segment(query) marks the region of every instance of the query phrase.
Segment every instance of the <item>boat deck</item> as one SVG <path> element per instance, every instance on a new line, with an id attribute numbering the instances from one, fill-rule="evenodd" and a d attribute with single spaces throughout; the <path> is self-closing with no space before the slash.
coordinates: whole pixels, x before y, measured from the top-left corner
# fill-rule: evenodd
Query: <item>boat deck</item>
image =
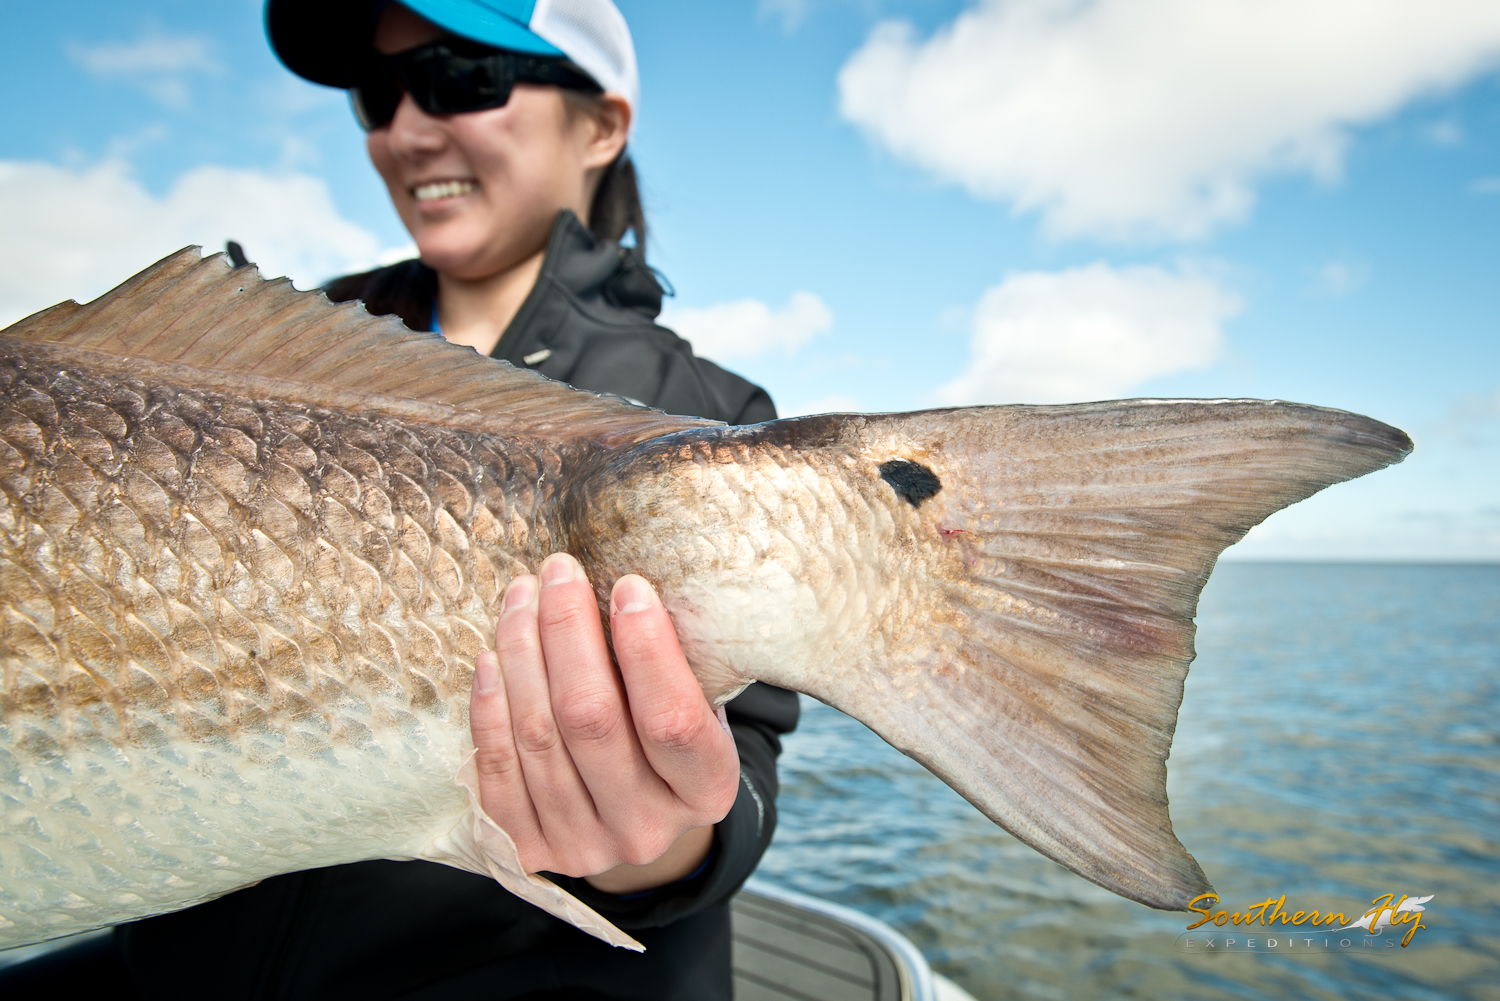
<path id="1" fill-rule="evenodd" d="M 906 1001 L 913 996 L 904 986 L 900 970 L 887 948 L 868 933 L 820 914 L 748 890 L 740 894 L 732 904 L 733 936 L 733 962 L 736 1001 Z"/>
<path id="2" fill-rule="evenodd" d="M 732 902 L 734 988 L 736 1001 L 975 1001 L 961 987 L 932 972 L 922 954 L 905 938 L 888 925 L 858 911 L 752 879 Z"/>

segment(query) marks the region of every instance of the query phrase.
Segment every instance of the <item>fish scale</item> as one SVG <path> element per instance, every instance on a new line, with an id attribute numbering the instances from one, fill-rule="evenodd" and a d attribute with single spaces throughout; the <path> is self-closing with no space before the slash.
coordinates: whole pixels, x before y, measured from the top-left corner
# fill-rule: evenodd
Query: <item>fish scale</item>
<path id="1" fill-rule="evenodd" d="M 1196 600 L 1220 552 L 1266 516 L 1327 486 L 1401 460 L 1412 447 L 1402 432 L 1356 414 L 1272 401 L 1119 401 L 1058 407 L 977 407 L 899 415 L 818 415 L 736 429 L 579 392 L 281 282 L 268 282 L 185 249 L 86 306 L 65 302 L 0 332 L 0 946 L 22 944 L 180 908 L 275 874 L 377 858 L 428 859 L 494 877 L 507 889 L 615 945 L 640 946 L 552 883 L 524 871 L 512 841 L 482 810 L 467 726 L 473 658 L 488 644 L 503 586 L 557 549 L 579 557 L 605 608 L 613 580 L 635 571 L 656 585 L 706 698 L 717 705 L 757 679 L 805 693 L 846 711 L 927 767 L 1016 837 L 1100 886 L 1154 907 L 1183 909 L 1210 884 L 1171 829 L 1165 769 L 1192 649 Z"/>
<path id="2" fill-rule="evenodd" d="M 458 763 L 472 663 L 488 635 L 503 580 L 546 556 L 551 531 L 535 523 L 537 461 L 509 461 L 504 441 L 408 426 L 393 429 L 361 418 L 137 383 L 127 386 L 10 361 L 0 372 L 9 405 L 0 411 L 6 536 L 0 560 L 5 603 L 0 655 L 29 665 L 4 677 L 5 734 L 3 829 L 31 832 L 26 851 L 0 840 L 8 894 L 0 903 L 0 938 L 30 920 L 56 935 L 129 918 L 184 894 L 215 895 L 286 868 L 344 861 L 319 849 L 337 831 L 399 813 L 400 801 L 366 814 L 364 784 L 412 801 L 414 822 L 394 832 L 382 822 L 375 855 L 416 855 L 432 837 L 430 817 L 453 819 L 465 809 L 464 793 L 449 781 Z M 206 807 L 200 781 L 233 774 L 239 802 Z M 103 828 L 149 831 L 144 846 L 97 840 Z M 49 803 L 51 785 L 80 780 L 63 811 Z M 94 775 L 94 754 L 107 747 L 109 763 Z M 93 904 L 83 923 L 71 917 L 85 899 Z M 526 525 L 521 544 L 500 526 Z M 252 866 L 221 863 L 235 857 L 259 859 Z"/>

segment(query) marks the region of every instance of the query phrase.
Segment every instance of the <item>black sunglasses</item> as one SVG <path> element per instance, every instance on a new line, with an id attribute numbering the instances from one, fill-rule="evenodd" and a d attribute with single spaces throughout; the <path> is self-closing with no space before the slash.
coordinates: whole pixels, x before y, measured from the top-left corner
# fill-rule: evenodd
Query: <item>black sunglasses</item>
<path id="1" fill-rule="evenodd" d="M 359 83 L 350 89 L 351 106 L 363 130 L 369 132 L 391 123 L 404 91 L 429 115 L 450 115 L 505 106 L 516 82 L 546 84 L 574 90 L 599 92 L 603 89 L 588 75 L 562 59 L 501 50 L 460 39 L 447 38 L 392 55 L 372 55 Z"/>

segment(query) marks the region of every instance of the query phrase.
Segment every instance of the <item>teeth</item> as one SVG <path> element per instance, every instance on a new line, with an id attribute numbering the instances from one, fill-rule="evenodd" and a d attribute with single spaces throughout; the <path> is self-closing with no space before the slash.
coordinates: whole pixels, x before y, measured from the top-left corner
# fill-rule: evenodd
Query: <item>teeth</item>
<path id="1" fill-rule="evenodd" d="M 472 192 L 477 186 L 473 181 L 461 180 L 428 183 L 420 185 L 414 189 L 414 196 L 418 201 L 433 200 L 450 197 L 456 197 Z"/>

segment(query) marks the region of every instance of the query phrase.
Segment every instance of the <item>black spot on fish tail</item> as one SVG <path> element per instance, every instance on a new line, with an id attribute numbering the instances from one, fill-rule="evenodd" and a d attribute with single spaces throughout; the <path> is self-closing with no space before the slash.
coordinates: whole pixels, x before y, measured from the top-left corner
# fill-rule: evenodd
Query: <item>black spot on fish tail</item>
<path id="1" fill-rule="evenodd" d="M 896 459 L 882 463 L 879 467 L 882 478 L 914 508 L 918 508 L 922 502 L 937 494 L 942 488 L 942 482 L 931 469 L 919 463 L 901 459 Z"/>

